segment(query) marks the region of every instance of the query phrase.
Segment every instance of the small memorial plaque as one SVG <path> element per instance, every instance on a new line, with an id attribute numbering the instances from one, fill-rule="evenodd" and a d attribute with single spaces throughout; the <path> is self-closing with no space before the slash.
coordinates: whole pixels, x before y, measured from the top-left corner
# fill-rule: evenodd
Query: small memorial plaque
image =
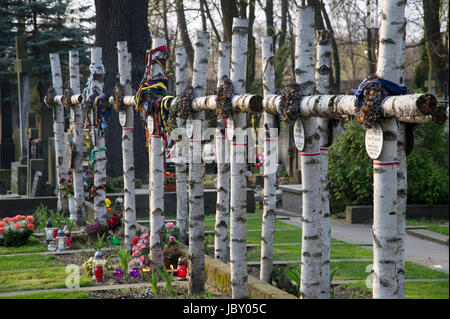
<path id="1" fill-rule="evenodd" d="M 119 113 L 119 122 L 122 127 L 124 127 L 126 124 L 127 117 L 126 110 L 120 110 Z"/>
<path id="2" fill-rule="evenodd" d="M 376 124 L 377 125 L 373 128 L 367 130 L 365 136 L 365 145 L 366 151 L 368 155 L 371 159 L 376 159 L 381 155 L 383 144 L 383 131 L 380 125 Z"/>
<path id="3" fill-rule="evenodd" d="M 305 142 L 305 137 L 303 124 L 301 120 L 297 120 L 294 125 L 294 131 L 293 129 L 294 135 L 294 139 L 296 147 L 298 150 L 299 151 L 303 151 Z"/>
<path id="4" fill-rule="evenodd" d="M 186 121 L 186 133 L 188 138 L 191 138 L 193 133 L 193 125 L 191 117 L 190 119 L 189 117 Z"/>
<path id="5" fill-rule="evenodd" d="M 229 141 L 233 141 L 234 133 L 234 123 L 232 118 L 228 118 L 226 121 L 226 135 Z"/>
<path id="6" fill-rule="evenodd" d="M 154 132 L 154 128 L 155 128 L 154 124 L 154 120 L 152 116 L 148 116 L 147 126 L 149 134 L 153 134 Z"/>

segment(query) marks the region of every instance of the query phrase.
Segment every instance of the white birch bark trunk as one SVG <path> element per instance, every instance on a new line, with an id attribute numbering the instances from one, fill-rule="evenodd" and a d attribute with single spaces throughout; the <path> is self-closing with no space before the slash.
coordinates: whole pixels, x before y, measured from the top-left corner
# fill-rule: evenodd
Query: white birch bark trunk
<path id="1" fill-rule="evenodd" d="M 318 299 L 321 295 L 321 289 L 320 285 L 321 279 L 322 250 L 321 245 L 321 200 L 319 196 L 320 182 L 320 151 L 317 118 L 311 117 L 303 121 L 305 133 L 305 143 L 304 150 L 300 153 L 302 174 L 302 244 L 301 267 L 300 297 L 306 299 Z M 312 7 L 300 7 L 297 13 L 297 26 L 298 32 L 296 38 L 296 59 L 295 70 L 296 82 L 303 86 L 305 95 L 314 95 L 314 16 Z"/>
<path id="2" fill-rule="evenodd" d="M 230 229 L 230 236 L 231 238 L 230 247 L 231 283 L 233 299 L 241 299 L 248 298 L 248 281 L 247 268 L 246 245 L 246 175 L 245 145 L 246 141 L 244 134 L 235 134 L 231 146 L 231 164 L 230 162 L 231 180 L 230 207 L 231 208 Z M 234 88 L 235 94 L 241 94 L 245 92 L 247 61 L 248 20 L 239 18 L 233 18 L 233 24 L 231 69 L 231 78 Z M 235 112 L 233 116 L 234 126 L 235 130 L 239 128 L 244 132 L 246 125 L 246 114 L 241 112 Z"/>
<path id="3" fill-rule="evenodd" d="M 124 190 L 124 244 L 127 251 L 132 251 L 132 240 L 136 235 L 135 183 L 134 162 L 133 134 L 134 126 L 134 112 L 132 107 L 125 107 L 126 116 L 126 120 L 125 124 L 122 128 L 122 146 L 123 168 Z M 132 95 L 131 82 L 131 53 L 128 52 L 127 44 L 126 40 L 121 42 L 117 42 L 118 56 L 119 82 L 124 88 L 124 95 Z"/>
<path id="4" fill-rule="evenodd" d="M 164 264 L 163 248 L 164 222 L 164 152 L 162 148 L 162 136 L 158 133 L 150 132 L 150 139 L 149 156 L 150 166 L 149 170 L 150 206 L 150 257 L 152 264 L 152 268 L 162 268 Z M 151 74 L 154 80 L 158 79 L 164 76 L 164 71 L 159 64 L 156 63 L 151 66 Z M 155 38 L 153 45 L 153 49 L 166 44 L 165 39 L 163 38 Z M 153 113 L 148 116 L 153 118 Z"/>
<path id="5" fill-rule="evenodd" d="M 186 174 L 187 168 L 180 140 L 176 147 L 177 161 L 175 165 L 176 173 L 177 203 L 177 226 L 180 231 L 180 241 L 186 244 L 188 243 L 188 236 L 187 232 L 188 226 L 188 196 Z M 187 80 L 186 75 L 187 69 L 186 52 L 184 48 L 180 47 L 175 49 L 176 57 L 176 95 L 180 96 L 187 86 Z M 178 128 L 185 128 L 186 124 L 186 121 L 178 117 L 177 120 L 177 124 Z"/>
<path id="6" fill-rule="evenodd" d="M 105 201 L 106 195 L 105 189 L 102 187 L 106 186 L 106 152 L 104 151 L 95 152 L 94 186 L 96 190 L 94 199 L 95 215 L 95 221 L 102 224 L 106 224 L 106 205 Z M 91 49 L 91 65 L 97 66 L 102 64 L 102 47 L 95 47 Z M 105 141 L 104 137 L 99 134 L 101 128 L 97 127 L 94 131 L 95 137 L 95 148 L 99 149 L 105 147 Z M 103 84 L 95 80 L 93 81 L 94 85 L 97 89 L 100 95 L 103 91 Z"/>
<path id="7" fill-rule="evenodd" d="M 217 171 L 217 198 L 216 209 L 215 232 L 215 258 L 225 263 L 228 263 L 228 243 L 229 205 L 230 183 L 230 173 L 229 152 L 229 142 L 225 135 L 225 120 L 222 116 L 218 116 L 216 135 Z M 230 77 L 231 44 L 223 42 L 219 44 L 219 55 L 218 86 L 226 78 Z"/>
<path id="8" fill-rule="evenodd" d="M 72 106 L 71 115 L 73 114 L 72 122 L 74 151 L 73 149 L 74 163 L 73 171 L 74 187 L 75 210 L 76 222 L 77 226 L 85 226 L 86 222 L 85 209 L 84 200 L 85 202 L 83 183 L 83 168 L 82 164 L 83 154 L 82 144 L 83 140 L 83 124 L 84 126 L 81 104 L 77 103 Z M 79 71 L 79 56 L 78 51 L 69 51 L 70 84 L 72 94 L 76 95 L 81 93 Z"/>
<path id="9" fill-rule="evenodd" d="M 330 236 L 331 232 L 330 219 L 329 194 L 328 189 L 328 168 L 329 122 L 327 118 L 317 118 L 320 138 L 319 145 L 320 143 L 321 181 L 320 194 L 321 198 L 322 210 L 321 222 L 322 242 L 321 299 L 330 299 L 330 289 L 331 285 L 330 278 Z M 316 31 L 316 70 L 315 75 L 317 90 L 320 95 L 324 95 L 329 94 L 330 89 L 329 84 L 329 79 L 331 67 L 330 55 L 331 57 L 330 39 L 328 31 L 324 30 Z"/>
<path id="10" fill-rule="evenodd" d="M 204 112 L 193 112 L 194 127 L 193 135 L 190 139 L 189 191 L 189 249 L 190 267 L 189 294 L 199 294 L 204 291 L 206 278 L 205 270 L 204 245 L 204 195 L 203 180 L 204 170 L 202 158 L 203 122 L 205 117 Z M 194 97 L 205 96 L 208 64 L 209 34 L 197 30 L 195 41 L 195 53 L 193 67 L 193 79 Z"/>
<path id="11" fill-rule="evenodd" d="M 64 111 L 62 103 L 55 103 L 53 111 L 53 124 L 55 143 L 56 163 L 56 167 L 58 179 L 56 179 L 58 194 L 57 210 L 60 214 L 63 210 L 63 200 L 62 193 L 60 188 L 59 181 L 63 178 L 67 179 L 67 168 L 65 162 L 65 157 L 64 150 L 65 146 L 64 141 Z M 63 93 L 61 68 L 59 54 L 55 53 L 56 54 L 50 54 L 50 59 L 52 74 L 52 80 L 56 95 L 62 95 Z"/>
<path id="12" fill-rule="evenodd" d="M 391 299 L 398 298 L 397 252 L 399 247 L 397 199 L 397 140 L 398 132 L 396 119 L 382 119 L 381 124 L 383 131 L 383 149 L 379 158 L 374 161 L 374 217 L 372 229 L 373 235 L 374 263 L 372 276 L 373 298 L 380 299 Z M 398 46 L 403 36 L 403 27 L 405 7 L 403 2 L 383 1 L 382 20 L 380 31 L 380 46 L 377 75 L 398 84 Z"/>
<path id="13" fill-rule="evenodd" d="M 406 226 L 407 194 L 407 173 L 406 150 L 406 127 L 405 123 L 400 122 L 399 126 L 397 148 L 397 158 L 399 162 L 397 177 L 397 203 L 398 225 L 399 246 L 397 256 L 397 269 L 398 291 L 398 299 L 405 299 L 405 248 Z M 403 29 L 401 40 L 399 43 L 399 69 L 398 73 L 399 79 L 399 85 L 404 85 L 405 69 L 405 39 L 406 33 Z M 406 19 L 404 19 L 404 25 L 406 28 Z"/>
<path id="14" fill-rule="evenodd" d="M 276 153 L 276 145 L 278 141 L 277 137 L 271 136 L 270 129 L 274 129 L 274 115 L 264 112 L 264 183 L 263 206 L 261 245 L 261 257 L 260 280 L 272 284 L 273 256 L 273 249 L 275 225 L 276 191 L 276 168 L 277 164 Z M 262 43 L 262 57 L 263 79 L 263 90 L 265 98 L 269 94 L 274 94 L 275 90 L 275 81 L 274 58 L 273 41 L 273 37 L 264 37 Z"/>

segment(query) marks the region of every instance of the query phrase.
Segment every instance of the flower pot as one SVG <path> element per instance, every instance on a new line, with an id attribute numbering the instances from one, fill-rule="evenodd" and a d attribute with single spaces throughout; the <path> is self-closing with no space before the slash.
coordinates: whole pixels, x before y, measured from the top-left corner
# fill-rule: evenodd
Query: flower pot
<path id="1" fill-rule="evenodd" d="M 75 220 L 76 219 L 75 214 L 75 200 L 72 196 L 68 198 L 69 208 L 70 215 L 69 219 L 71 220 Z"/>
<path id="2" fill-rule="evenodd" d="M 176 183 L 172 183 L 170 184 L 164 184 L 164 192 L 176 192 Z"/>

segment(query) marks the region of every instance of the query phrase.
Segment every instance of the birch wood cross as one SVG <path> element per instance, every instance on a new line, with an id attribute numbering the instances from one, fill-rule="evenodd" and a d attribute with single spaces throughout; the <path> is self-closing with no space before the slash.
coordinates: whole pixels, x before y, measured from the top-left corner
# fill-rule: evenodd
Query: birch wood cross
<path id="1" fill-rule="evenodd" d="M 388 137 L 383 144 L 383 151 L 380 157 L 374 161 L 374 271 L 374 298 L 393 297 L 396 274 L 390 260 L 395 260 L 394 252 L 397 233 L 397 223 L 396 216 L 391 217 L 387 223 L 386 216 L 395 211 L 394 203 L 397 197 L 396 184 L 396 135 L 396 125 L 397 120 L 408 122 L 423 122 L 437 111 L 436 98 L 428 94 L 410 94 L 406 95 L 386 97 L 381 104 L 382 125 L 385 137 L 395 136 L 395 143 Z M 304 96 L 298 104 L 297 112 L 300 118 L 315 116 L 327 119 L 335 117 L 348 116 L 357 116 L 356 101 L 356 96 L 340 95 L 317 95 L 315 96 Z M 271 95 L 264 97 L 263 108 L 266 112 L 273 114 L 282 114 L 282 110 L 285 106 L 282 96 Z M 309 280 L 309 289 L 319 284 L 318 275 L 319 265 L 315 264 L 314 269 L 308 270 L 303 263 L 304 256 L 302 253 L 302 277 L 316 278 L 313 281 Z M 383 24 L 388 25 L 387 19 L 392 26 L 392 19 L 389 13 L 398 4 L 386 2 L 384 11 L 387 18 L 383 19 Z M 306 8 L 300 8 L 298 15 L 299 24 L 314 15 L 305 13 Z M 304 191 L 303 220 L 308 219 L 307 198 Z M 397 82 L 382 68 L 376 73 L 381 77 Z M 317 290 L 310 292 L 303 291 L 303 298 L 318 298 Z M 302 249 L 305 245 L 305 236 L 315 240 L 317 236 L 312 237 L 308 230 L 304 228 Z M 306 167 L 302 165 L 302 183 L 311 182 L 312 176 L 304 179 Z M 388 65 L 382 49 L 379 61 L 380 65 Z M 391 59 L 391 68 L 398 67 Z M 389 285 L 380 285 L 380 281 L 389 282 Z M 392 15 L 397 18 L 402 17 L 398 12 Z M 390 229 L 387 236 L 382 234 L 386 229 Z M 393 24 L 401 25 L 403 20 L 401 19 Z M 306 69 L 301 69 L 298 73 L 304 75 Z M 305 134 L 307 140 L 309 135 L 305 126 Z M 310 227 L 314 223 L 310 221 L 306 224 Z M 316 256 L 321 256 L 322 252 L 318 250 Z M 308 257 L 312 256 L 311 252 L 308 252 Z M 380 178 L 387 179 L 379 182 Z M 298 33 L 302 32 L 301 26 Z M 390 259 L 387 257 L 390 253 Z"/>

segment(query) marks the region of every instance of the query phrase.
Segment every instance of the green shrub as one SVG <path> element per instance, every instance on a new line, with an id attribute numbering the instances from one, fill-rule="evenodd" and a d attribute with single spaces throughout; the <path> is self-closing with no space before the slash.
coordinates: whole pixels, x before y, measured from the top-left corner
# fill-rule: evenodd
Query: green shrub
<path id="1" fill-rule="evenodd" d="M 348 205 L 370 205 L 373 201 L 373 183 L 372 162 L 365 151 L 364 140 L 364 131 L 356 121 L 349 121 L 344 125 L 345 130 L 335 138 L 332 145 L 329 150 L 329 181 L 330 207 L 337 209 L 341 209 Z"/>
<path id="2" fill-rule="evenodd" d="M 330 204 L 332 211 L 338 211 L 348 205 L 371 205 L 373 201 L 373 163 L 366 153 L 364 143 L 365 132 L 356 121 L 346 122 L 344 132 L 335 138 L 329 152 L 329 182 Z M 449 192 L 448 169 L 448 154 L 449 150 L 448 133 L 443 125 L 428 123 L 420 126 L 415 132 L 415 143 L 414 150 L 407 158 L 408 203 L 421 204 L 441 204 L 448 203 Z"/>

